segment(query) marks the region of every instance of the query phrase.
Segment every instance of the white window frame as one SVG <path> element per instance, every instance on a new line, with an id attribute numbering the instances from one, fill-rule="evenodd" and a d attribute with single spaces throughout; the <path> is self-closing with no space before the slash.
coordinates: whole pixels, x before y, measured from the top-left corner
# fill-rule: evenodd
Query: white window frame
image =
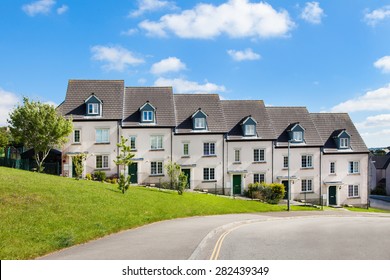
<path id="1" fill-rule="evenodd" d="M 255 125 L 253 124 L 249 124 L 245 125 L 245 135 L 247 135 L 251 136 L 255 135 Z"/>
<path id="2" fill-rule="evenodd" d="M 162 150 L 163 148 L 163 141 L 164 137 L 161 135 L 152 135 L 150 139 L 150 144 L 151 150 Z"/>
<path id="3" fill-rule="evenodd" d="M 152 161 L 151 164 L 151 173 L 149 174 L 154 175 L 164 175 L 163 170 L 163 161 Z"/>
<path id="4" fill-rule="evenodd" d="M 360 185 L 354 185 L 350 184 L 352 185 L 348 185 L 348 198 L 355 198 L 359 197 L 359 191 L 360 193 L 359 186 Z"/>
<path id="5" fill-rule="evenodd" d="M 183 144 L 183 156 L 189 156 L 190 153 L 189 152 L 190 146 L 188 142 L 184 143 Z"/>
<path id="6" fill-rule="evenodd" d="M 313 155 L 309 154 L 306 154 L 301 156 L 301 168 L 313 168 Z M 304 159 L 305 157 L 305 161 Z"/>
<path id="7" fill-rule="evenodd" d="M 288 157 L 289 156 L 284 155 L 283 158 L 283 168 L 286 169 L 288 168 L 288 162 L 289 164 Z"/>
<path id="8" fill-rule="evenodd" d="M 133 135 L 134 136 L 129 136 L 129 143 L 130 149 L 134 151 L 135 150 L 137 150 L 137 144 L 136 146 L 137 140 L 136 142 L 137 137 Z M 134 146 L 133 144 L 134 141 Z"/>
<path id="9" fill-rule="evenodd" d="M 336 162 L 332 161 L 331 163 L 330 161 L 329 168 L 329 174 L 336 174 Z"/>
<path id="10" fill-rule="evenodd" d="M 206 119 L 204 118 L 195 118 L 195 129 L 205 129 L 206 127 Z"/>
<path id="11" fill-rule="evenodd" d="M 108 169 L 109 167 L 109 155 L 96 155 L 95 165 L 96 169 Z M 98 158 L 100 158 L 101 156 L 101 167 L 98 166 Z"/>
<path id="12" fill-rule="evenodd" d="M 301 179 L 301 192 L 305 193 L 312 192 L 313 192 L 313 179 Z"/>
<path id="13" fill-rule="evenodd" d="M 349 148 L 349 139 L 347 138 L 340 138 L 340 148 Z"/>
<path id="14" fill-rule="evenodd" d="M 95 142 L 98 143 L 110 143 L 110 129 L 108 128 L 96 128 L 95 131 Z M 98 131 L 101 131 L 100 139 Z"/>
<path id="15" fill-rule="evenodd" d="M 265 149 L 263 148 L 257 148 L 253 149 L 253 162 L 265 162 Z M 258 152 L 257 156 L 256 155 L 256 151 Z M 255 158 L 257 157 L 257 159 Z"/>
<path id="16" fill-rule="evenodd" d="M 142 114 L 142 119 L 143 121 L 152 122 L 154 119 L 154 112 L 152 111 L 143 111 Z"/>
<path id="17" fill-rule="evenodd" d="M 301 131 L 293 131 L 293 140 L 297 142 L 302 142 L 303 140 L 303 132 Z"/>
<path id="18" fill-rule="evenodd" d="M 203 145 L 203 155 L 206 156 L 214 156 L 216 155 L 215 150 L 216 143 L 214 142 L 204 142 Z"/>
<path id="19" fill-rule="evenodd" d="M 348 166 L 348 173 L 351 174 L 359 174 L 360 172 L 360 162 L 358 161 L 349 161 Z"/>
<path id="20" fill-rule="evenodd" d="M 88 114 L 98 114 L 99 112 L 99 104 L 97 103 L 88 103 Z"/>
<path id="21" fill-rule="evenodd" d="M 81 142 L 81 129 L 74 129 L 73 134 L 73 143 L 78 144 L 82 143 Z M 76 139 L 76 131 L 78 131 L 78 136 L 79 140 L 77 142 Z"/>
<path id="22" fill-rule="evenodd" d="M 209 168 L 203 168 L 203 181 L 215 181 L 215 168 L 211 167 L 207 167 Z"/>
<path id="23" fill-rule="evenodd" d="M 237 163 L 241 162 L 241 150 L 239 149 L 234 149 L 234 162 Z"/>
<path id="24" fill-rule="evenodd" d="M 259 182 L 260 183 L 265 182 L 265 173 L 254 173 L 253 176 L 253 183 Z"/>

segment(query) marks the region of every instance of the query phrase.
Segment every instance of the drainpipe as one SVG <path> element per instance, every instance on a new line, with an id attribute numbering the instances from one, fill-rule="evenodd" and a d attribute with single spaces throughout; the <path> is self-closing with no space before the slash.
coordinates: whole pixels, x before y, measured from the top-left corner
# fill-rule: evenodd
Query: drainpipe
<path id="1" fill-rule="evenodd" d="M 224 189 L 225 183 L 225 148 L 223 147 L 225 147 L 224 143 L 225 145 L 226 134 L 224 134 L 222 138 L 222 194 L 225 195 L 225 187 Z"/>
<path id="2" fill-rule="evenodd" d="M 272 141 L 272 154 L 271 169 L 271 177 L 272 175 L 271 179 L 273 183 L 274 181 L 274 141 Z"/>
<path id="3" fill-rule="evenodd" d="M 370 203 L 369 195 L 370 193 L 370 177 L 372 176 L 371 174 L 371 170 L 370 172 L 371 168 L 370 167 L 371 161 L 369 153 L 367 157 L 368 158 L 367 177 L 367 209 L 369 209 Z"/>
<path id="4" fill-rule="evenodd" d="M 174 128 L 172 128 L 171 131 L 171 158 L 170 159 L 172 163 L 173 161 L 173 140 Z"/>
<path id="5" fill-rule="evenodd" d="M 319 166 L 320 170 L 319 175 L 319 183 L 320 187 L 319 192 L 320 197 L 319 200 L 321 207 L 322 208 L 323 208 L 322 193 L 322 155 L 323 149 L 324 148 L 320 147 L 320 162 Z"/>
<path id="6" fill-rule="evenodd" d="M 119 130 L 120 126 L 120 121 L 118 121 L 117 124 L 117 142 L 115 143 L 119 143 L 119 138 L 120 134 Z M 117 165 L 117 173 L 119 179 L 120 174 L 119 165 Z M 119 150 L 117 146 L 116 148 L 117 152 L 117 156 L 119 156 Z"/>

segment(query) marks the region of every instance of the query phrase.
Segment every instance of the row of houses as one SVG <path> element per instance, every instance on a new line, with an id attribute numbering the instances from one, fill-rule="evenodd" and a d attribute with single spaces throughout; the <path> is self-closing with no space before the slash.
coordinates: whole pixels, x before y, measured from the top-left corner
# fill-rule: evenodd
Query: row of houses
<path id="1" fill-rule="evenodd" d="M 149 185 L 169 181 L 163 166 L 170 161 L 178 163 L 188 178 L 189 189 L 214 190 L 217 186 L 225 195 L 242 194 L 249 184 L 255 182 L 274 182 L 283 183 L 291 191 L 292 199 L 311 201 L 317 203 L 321 201 L 326 205 L 342 205 L 346 204 L 362 206 L 367 204 L 368 194 L 368 173 L 369 151 L 348 115 L 343 113 L 309 113 L 305 107 L 265 107 L 263 100 L 221 100 L 218 94 L 173 94 L 171 87 L 125 87 L 123 80 L 69 80 L 65 101 L 56 109 L 64 116 L 73 119 L 74 130 L 67 143 L 62 150 L 62 168 L 63 176 L 73 177 L 72 156 L 83 152 L 88 155 L 85 163 L 84 174 L 105 171 L 108 176 L 118 174 L 118 169 L 113 161 L 118 153 L 117 144 L 122 136 L 128 139 L 135 156 L 132 164 L 126 171 L 126 175 L 131 173 L 131 181 L 136 184 Z"/>

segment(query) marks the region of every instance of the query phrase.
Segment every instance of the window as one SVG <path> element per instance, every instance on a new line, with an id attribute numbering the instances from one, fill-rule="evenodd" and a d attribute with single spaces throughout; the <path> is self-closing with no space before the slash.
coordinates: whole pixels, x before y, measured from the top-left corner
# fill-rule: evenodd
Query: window
<path id="1" fill-rule="evenodd" d="M 336 173 L 335 170 L 335 162 L 330 162 L 330 174 L 335 174 Z"/>
<path id="2" fill-rule="evenodd" d="M 154 150 L 163 149 L 163 136 L 151 136 L 151 150 Z"/>
<path id="3" fill-rule="evenodd" d="M 157 162 L 151 162 L 151 175 L 163 175 L 163 162 L 159 161 L 155 161 Z"/>
<path id="4" fill-rule="evenodd" d="M 235 149 L 234 152 L 234 162 L 240 162 L 240 150 L 239 149 Z"/>
<path id="5" fill-rule="evenodd" d="M 143 111 L 143 121 L 153 121 L 153 111 Z"/>
<path id="6" fill-rule="evenodd" d="M 130 146 L 131 150 L 136 150 L 136 136 L 130 136 L 129 138 L 130 142 Z"/>
<path id="7" fill-rule="evenodd" d="M 340 138 L 340 148 L 349 148 L 349 139 L 347 138 Z"/>
<path id="8" fill-rule="evenodd" d="M 205 129 L 206 127 L 206 122 L 205 118 L 195 118 L 195 128 L 198 129 Z"/>
<path id="9" fill-rule="evenodd" d="M 288 168 L 288 156 L 283 156 L 283 168 Z"/>
<path id="10" fill-rule="evenodd" d="M 301 167 L 304 168 L 311 168 L 313 167 L 312 160 L 312 155 L 302 155 L 301 163 Z"/>
<path id="11" fill-rule="evenodd" d="M 255 173 L 253 178 L 253 183 L 258 183 L 265 182 L 265 174 L 261 173 Z"/>
<path id="12" fill-rule="evenodd" d="M 251 124 L 253 125 L 248 125 L 250 124 L 246 125 L 245 126 L 245 135 L 255 135 L 255 125 Z"/>
<path id="13" fill-rule="evenodd" d="M 183 155 L 185 156 L 189 156 L 189 143 L 183 143 Z"/>
<path id="14" fill-rule="evenodd" d="M 109 143 L 109 129 L 96 129 L 96 143 Z"/>
<path id="15" fill-rule="evenodd" d="M 359 186 L 357 185 L 349 185 L 348 188 L 348 197 L 359 197 Z"/>
<path id="16" fill-rule="evenodd" d="M 215 179 L 215 168 L 204 168 L 203 171 L 203 177 L 204 181 L 216 180 Z"/>
<path id="17" fill-rule="evenodd" d="M 215 143 L 209 142 L 205 143 L 204 144 L 204 155 L 206 156 L 215 155 Z"/>
<path id="18" fill-rule="evenodd" d="M 303 135 L 302 131 L 294 131 L 293 134 L 293 140 L 299 142 L 303 141 Z"/>
<path id="19" fill-rule="evenodd" d="M 359 172 L 359 162 L 355 161 L 351 161 L 350 163 L 349 161 L 349 171 L 347 171 L 351 174 L 358 174 Z"/>
<path id="20" fill-rule="evenodd" d="M 313 191 L 312 184 L 312 180 L 310 179 L 302 179 L 301 182 L 301 191 L 304 192 L 311 192 Z"/>
<path id="21" fill-rule="evenodd" d="M 265 150 L 263 149 L 254 149 L 254 160 L 252 161 L 257 162 L 264 162 L 265 160 Z"/>
<path id="22" fill-rule="evenodd" d="M 99 104 L 95 103 L 89 103 L 88 106 L 88 114 L 98 114 L 98 108 Z"/>
<path id="23" fill-rule="evenodd" d="M 81 137 L 81 131 L 77 129 L 75 131 L 74 129 L 73 138 L 73 142 L 76 143 L 80 143 Z"/>
<path id="24" fill-rule="evenodd" d="M 109 164 L 108 166 L 109 160 L 109 156 L 107 155 L 97 155 L 96 158 L 96 169 L 102 169 L 109 168 Z"/>

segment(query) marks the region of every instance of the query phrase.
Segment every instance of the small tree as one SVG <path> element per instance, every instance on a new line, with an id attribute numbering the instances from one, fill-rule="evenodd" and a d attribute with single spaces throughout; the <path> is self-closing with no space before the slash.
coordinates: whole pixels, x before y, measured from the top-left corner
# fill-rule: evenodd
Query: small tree
<path id="1" fill-rule="evenodd" d="M 182 194 L 187 183 L 187 177 L 181 170 L 181 169 L 180 165 L 171 161 L 169 161 L 165 166 L 165 168 L 170 179 L 171 188 L 172 188 L 178 191 L 178 194 Z"/>
<path id="2" fill-rule="evenodd" d="M 0 127 L 0 156 L 2 156 L 4 152 L 4 150 L 7 146 L 9 142 L 10 138 L 9 132 L 8 132 L 6 127 Z"/>
<path id="3" fill-rule="evenodd" d="M 127 140 L 127 139 L 122 136 L 121 137 L 121 143 L 116 144 L 120 150 L 120 152 L 116 160 L 114 160 L 115 164 L 121 169 L 121 167 L 123 167 L 123 171 L 122 173 L 120 169 L 120 174 L 118 180 L 118 189 L 122 191 L 123 195 L 125 193 L 131 184 L 130 179 L 131 178 L 130 173 L 126 178 L 124 174 L 126 167 L 130 165 L 132 163 L 132 159 L 134 155 L 131 151 L 131 147 L 126 144 Z"/>
<path id="4" fill-rule="evenodd" d="M 75 168 L 74 169 L 76 177 L 75 176 L 76 180 L 79 180 L 81 178 L 84 168 L 84 162 L 86 159 L 86 155 L 85 153 L 81 153 L 81 154 L 76 155 L 72 157 L 72 164 L 73 164 Z"/>
<path id="5" fill-rule="evenodd" d="M 43 163 L 51 149 L 63 144 L 68 140 L 67 136 L 72 132 L 72 120 L 68 120 L 58 114 L 52 105 L 31 101 L 25 97 L 23 100 L 23 105 L 18 105 L 10 114 L 10 118 L 6 121 L 9 123 L 11 134 L 15 142 L 23 143 L 26 147 L 33 148 L 35 153 L 34 157 L 38 167 L 38 172 L 43 172 Z"/>

